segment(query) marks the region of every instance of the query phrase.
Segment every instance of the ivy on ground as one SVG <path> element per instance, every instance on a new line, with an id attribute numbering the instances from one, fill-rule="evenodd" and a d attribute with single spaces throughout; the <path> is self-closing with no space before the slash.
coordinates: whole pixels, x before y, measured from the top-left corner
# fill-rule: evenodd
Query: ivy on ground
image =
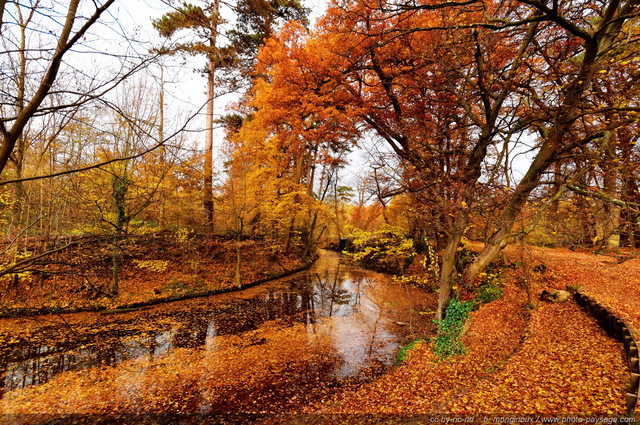
<path id="1" fill-rule="evenodd" d="M 441 358 L 457 355 L 464 354 L 465 349 L 460 339 L 464 327 L 464 323 L 473 307 L 473 302 L 463 302 L 453 299 L 445 310 L 445 319 L 435 321 L 438 326 L 437 335 L 434 346 L 434 351 L 437 356 Z"/>

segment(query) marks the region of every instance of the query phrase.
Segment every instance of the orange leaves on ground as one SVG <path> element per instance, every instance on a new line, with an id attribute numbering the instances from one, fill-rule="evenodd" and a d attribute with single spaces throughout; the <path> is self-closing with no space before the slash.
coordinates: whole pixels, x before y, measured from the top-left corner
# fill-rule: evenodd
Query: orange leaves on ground
<path id="1" fill-rule="evenodd" d="M 258 329 L 241 335 L 219 336 L 210 350 L 196 350 L 176 349 L 154 361 L 142 360 L 126 362 L 114 367 L 95 367 L 87 370 L 64 372 L 45 384 L 7 393 L 0 402 L 0 410 L 6 414 L 79 414 L 86 415 L 141 414 L 165 412 L 186 413 L 218 413 L 222 412 L 263 413 L 296 410 L 322 398 L 331 382 L 329 375 L 335 354 L 315 336 L 308 334 L 302 324 L 290 326 L 275 321 L 267 323 Z M 307 391 L 298 390 L 303 385 Z"/>
<path id="2" fill-rule="evenodd" d="M 625 387 L 627 374 L 622 347 L 603 332 L 595 321 L 590 318 L 573 303 L 558 304 L 543 304 L 539 310 L 533 312 L 526 334 L 527 338 L 519 349 L 500 370 L 488 379 L 479 381 L 474 387 L 457 395 L 443 410 L 448 413 L 495 413 L 565 415 L 601 415 L 625 413 Z"/>
<path id="3" fill-rule="evenodd" d="M 513 286 L 508 286 L 502 299 L 486 305 L 471 315 L 464 341 L 468 348 L 469 354 L 440 361 L 433 355 L 431 343 L 422 343 L 410 352 L 408 359 L 404 364 L 376 381 L 352 393 L 339 396 L 340 401 L 322 411 L 322 413 L 376 413 L 413 414 L 434 414 L 441 413 L 442 406 L 459 392 L 506 360 L 517 347 L 526 322 L 522 310 L 522 293 Z"/>
<path id="4" fill-rule="evenodd" d="M 548 416 L 563 415 L 625 415 L 625 392 L 628 370 L 625 364 L 622 346 L 607 336 L 598 325 L 573 303 L 542 305 L 539 309 L 528 312 L 525 308 L 527 296 L 513 284 L 506 284 L 504 298 L 485 305 L 471 314 L 463 340 L 467 348 L 467 355 L 444 360 L 437 360 L 432 352 L 432 343 L 423 343 L 411 352 L 406 363 L 376 381 L 348 394 L 336 397 L 336 402 L 321 413 L 392 413 L 398 415 L 425 414 L 543 414 Z"/>
<path id="5" fill-rule="evenodd" d="M 548 266 L 554 273 L 560 277 L 559 281 L 564 285 L 574 285 L 580 288 L 581 292 L 595 299 L 599 304 L 608 309 L 630 326 L 636 340 L 640 339 L 640 259 L 634 257 L 633 253 L 621 254 L 615 256 L 597 255 L 590 252 L 574 252 L 567 249 L 543 249 L 537 248 L 534 254 L 536 259 Z"/>
<path id="6" fill-rule="evenodd" d="M 337 353 L 324 348 L 317 338 L 299 330 L 305 325 L 285 326 L 278 321 L 268 322 L 258 329 L 239 336 L 221 336 L 215 339 L 215 361 L 211 351 L 201 350 L 194 352 L 178 349 L 156 360 L 126 362 L 117 367 L 95 368 L 80 372 L 64 372 L 43 385 L 10 392 L 0 403 L 2 412 L 72 412 L 101 414 L 107 412 L 218 412 L 231 410 L 245 412 L 334 414 L 339 413 L 408 415 L 417 414 L 539 414 L 547 416 L 585 415 L 590 416 L 624 415 L 627 373 L 621 345 L 605 335 L 598 325 L 572 302 L 560 304 L 531 303 L 523 289 L 512 283 L 516 276 L 505 277 L 504 296 L 472 313 L 463 338 L 468 354 L 440 361 L 433 355 L 431 343 L 423 342 L 410 352 L 405 363 L 371 382 L 351 387 L 337 386 L 329 371 Z M 582 284 L 585 291 L 635 323 L 632 307 L 636 301 L 633 284 L 639 264 L 638 259 L 619 263 L 613 258 L 556 249 L 533 251 L 531 269 L 540 261 L 549 267 L 547 272 L 530 275 L 541 281 L 531 282 L 534 296 L 545 285 Z M 553 271 L 552 280 L 542 276 Z"/>

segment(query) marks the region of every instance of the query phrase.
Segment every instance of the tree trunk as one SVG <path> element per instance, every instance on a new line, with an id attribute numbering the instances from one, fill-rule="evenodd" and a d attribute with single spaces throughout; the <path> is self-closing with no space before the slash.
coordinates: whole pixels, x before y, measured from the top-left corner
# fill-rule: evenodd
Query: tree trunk
<path id="1" fill-rule="evenodd" d="M 239 290 L 242 286 L 241 281 L 241 250 L 240 245 L 241 239 L 240 234 L 238 234 L 236 242 L 236 259 L 235 276 L 235 280 L 236 286 Z"/>
<path id="2" fill-rule="evenodd" d="M 478 276 L 497 256 L 506 245 L 508 234 L 511 229 L 530 194 L 537 187 L 540 178 L 554 160 L 556 156 L 556 150 L 557 142 L 562 136 L 563 129 L 557 129 L 543 144 L 527 172 L 515 190 L 506 207 L 503 213 L 497 229 L 489 239 L 484 249 L 476 258 L 466 271 L 465 276 L 465 281 L 470 282 L 474 281 Z"/>
<path id="3" fill-rule="evenodd" d="M 583 103 L 582 96 L 589 86 L 596 72 L 600 53 L 610 47 L 620 30 L 623 20 L 614 24 L 602 21 L 599 27 L 606 28 L 602 36 L 587 43 L 580 70 L 566 90 L 563 102 L 557 109 L 557 114 L 551 124 L 540 149 L 525 175 L 509 200 L 503 213 L 497 229 L 491 237 L 484 249 L 469 267 L 465 274 L 465 280 L 469 282 L 474 281 L 478 276 L 497 256 L 506 245 L 509 232 L 533 190 L 538 186 L 541 176 L 554 162 L 563 149 L 569 149 L 563 143 L 573 123 L 580 117 L 579 108 Z"/>
<path id="4" fill-rule="evenodd" d="M 293 240 L 295 228 L 295 215 L 290 219 L 290 224 L 287 231 L 284 249 L 285 252 L 290 250 L 291 246 Z"/>
<path id="5" fill-rule="evenodd" d="M 242 217 L 238 217 L 237 222 L 236 245 L 236 259 L 235 276 L 235 280 L 236 286 L 239 290 L 242 286 L 241 281 L 241 249 L 240 245 L 241 243 L 241 239 L 243 232 L 244 222 Z"/>
<path id="6" fill-rule="evenodd" d="M 614 132 L 612 138 L 605 152 L 605 158 L 602 166 L 603 170 L 604 192 L 610 197 L 614 199 L 620 199 L 618 181 L 618 172 L 615 161 L 616 157 L 615 153 L 617 138 Z M 604 206 L 605 218 L 604 216 L 603 242 L 606 249 L 611 250 L 617 250 L 620 246 L 620 223 L 621 211 L 620 207 L 607 201 Z"/>
<path id="7" fill-rule="evenodd" d="M 215 82 L 216 58 L 213 53 L 216 47 L 218 18 L 219 12 L 219 0 L 213 2 L 213 9 L 211 17 L 212 21 L 212 26 L 210 40 L 210 47 L 213 52 L 209 54 L 208 63 L 206 128 L 204 173 L 203 202 L 206 222 L 205 229 L 207 234 L 212 235 L 214 230 L 214 213 L 213 190 L 213 149 Z"/>
<path id="8" fill-rule="evenodd" d="M 126 179 L 119 176 L 114 176 L 112 184 L 113 191 L 112 194 L 116 211 L 116 217 L 114 233 L 114 237 L 112 243 L 112 273 L 111 296 L 116 297 L 119 292 L 119 275 L 123 259 L 123 250 L 121 244 L 122 239 L 125 232 L 125 228 L 127 220 L 126 209 L 126 195 L 128 188 L 128 183 Z"/>
<path id="9" fill-rule="evenodd" d="M 466 217 L 463 211 L 459 211 L 456 216 L 454 224 L 448 238 L 443 256 L 439 284 L 439 290 L 438 307 L 435 318 L 437 320 L 442 320 L 446 309 L 450 302 L 451 292 L 456 271 L 456 255 L 461 242 L 462 237 L 464 233 L 467 221 Z"/>
<path id="10" fill-rule="evenodd" d="M 121 238 L 121 234 L 114 237 L 112 244 L 112 273 L 111 292 L 110 290 L 111 297 L 117 297 L 119 292 L 119 276 L 123 259 L 122 247 L 120 246 Z"/>
<path id="11" fill-rule="evenodd" d="M 16 80 L 17 88 L 16 111 L 17 116 L 25 109 L 26 95 L 27 59 L 26 55 L 27 43 L 26 29 L 31 18 L 25 20 L 21 12 L 21 8 L 17 8 L 17 14 L 19 18 L 20 30 L 20 37 L 18 73 Z M 13 222 L 18 232 L 27 221 L 23 214 L 26 197 L 26 192 L 24 182 L 19 181 L 14 184 L 14 203 L 12 207 L 13 217 Z M 21 133 L 17 138 L 16 145 L 12 154 L 11 159 L 15 167 L 15 179 L 19 179 L 23 178 L 24 163 L 26 152 L 26 137 Z"/>

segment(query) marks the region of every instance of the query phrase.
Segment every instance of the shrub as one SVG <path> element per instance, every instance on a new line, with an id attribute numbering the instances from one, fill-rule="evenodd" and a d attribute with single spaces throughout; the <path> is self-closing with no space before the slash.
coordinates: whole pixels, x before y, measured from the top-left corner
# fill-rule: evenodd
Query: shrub
<path id="1" fill-rule="evenodd" d="M 503 289 L 495 283 L 491 283 L 489 284 L 485 284 L 479 287 L 475 297 L 475 301 L 477 305 L 488 303 L 500 299 L 503 295 Z"/>
<path id="2" fill-rule="evenodd" d="M 375 232 L 367 232 L 352 226 L 346 226 L 346 230 L 353 236 L 353 244 L 352 251 L 343 251 L 355 260 L 375 270 L 397 274 L 402 274 L 409 264 L 410 265 L 416 253 L 413 244 L 413 240 L 404 236 L 404 231 L 400 228 L 384 224 Z"/>
<path id="3" fill-rule="evenodd" d="M 478 287 L 474 290 L 473 297 L 473 306 L 475 310 L 483 304 L 491 302 L 501 298 L 503 295 L 503 285 L 500 279 L 500 274 L 496 266 L 492 264 L 488 267 L 486 272 L 480 274 L 481 281 Z"/>

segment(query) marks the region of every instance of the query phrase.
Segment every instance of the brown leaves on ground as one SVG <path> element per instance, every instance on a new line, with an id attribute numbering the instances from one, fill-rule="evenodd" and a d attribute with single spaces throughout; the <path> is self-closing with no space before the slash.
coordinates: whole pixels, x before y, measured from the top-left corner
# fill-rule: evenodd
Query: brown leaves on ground
<path id="1" fill-rule="evenodd" d="M 0 291 L 3 295 L 0 311 L 3 315 L 44 308 L 54 311 L 73 311 L 77 309 L 104 309 L 207 292 L 228 290 L 236 286 L 235 272 L 237 241 L 222 238 L 203 240 L 190 235 L 163 233 L 156 235 L 146 235 L 123 242 L 124 260 L 120 274 L 119 295 L 115 298 L 109 298 L 112 275 L 112 246 L 105 242 L 79 245 L 59 254 L 51 264 L 43 266 L 41 271 L 20 277 L 17 284 L 7 277 L 0 279 Z M 241 281 L 243 285 L 257 281 L 278 276 L 303 266 L 303 260 L 294 252 L 282 252 L 280 248 L 262 240 L 248 240 L 240 242 L 241 260 Z"/>
<path id="2" fill-rule="evenodd" d="M 267 323 L 258 329 L 241 335 L 217 336 L 206 350 L 195 350 L 176 349 L 159 359 L 130 361 L 114 367 L 96 367 L 85 370 L 64 372 L 45 384 L 8 393 L 0 402 L 0 410 L 5 414 L 48 414 L 61 415 L 70 413 L 84 415 L 143 414 L 164 412 L 183 413 L 217 413 L 224 412 L 269 413 L 296 410 L 322 398 L 332 383 L 330 374 L 335 363 L 335 355 L 321 339 L 325 337 L 308 334 L 303 323 L 291 326 L 274 321 Z M 29 415 L 16 417 L 28 421 Z"/>
<path id="3" fill-rule="evenodd" d="M 536 414 L 550 416 L 585 415 L 591 416 L 622 415 L 626 413 L 625 398 L 628 370 L 625 364 L 622 345 L 607 336 L 597 323 L 572 302 L 561 304 L 544 304 L 532 310 L 524 291 L 512 283 L 506 285 L 504 298 L 485 305 L 471 314 L 463 340 L 468 350 L 467 354 L 446 360 L 438 360 L 432 352 L 432 343 L 423 343 L 411 352 L 407 362 L 376 381 L 349 394 L 336 397 L 334 404 L 322 410 L 322 413 L 385 413 L 398 415 L 443 414 Z"/>

